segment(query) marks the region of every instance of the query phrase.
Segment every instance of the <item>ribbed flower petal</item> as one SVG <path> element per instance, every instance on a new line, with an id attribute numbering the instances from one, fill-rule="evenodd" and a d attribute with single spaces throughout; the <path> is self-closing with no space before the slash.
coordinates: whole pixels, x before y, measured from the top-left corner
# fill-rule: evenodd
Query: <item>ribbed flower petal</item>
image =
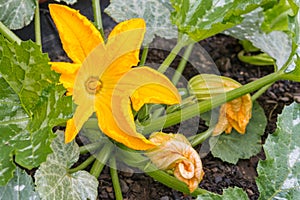
<path id="1" fill-rule="evenodd" d="M 87 18 L 83 16 L 77 11 L 66 6 L 55 4 L 50 4 L 49 8 L 52 19 L 53 19 L 59 33 L 63 47 L 65 51 L 69 57 L 75 63 L 82 63 L 86 57 L 98 44 L 103 43 L 103 40 L 99 31 L 95 27 Z"/>
<path id="2" fill-rule="evenodd" d="M 106 135 L 114 140 L 123 144 L 130 148 L 138 150 L 145 150 L 150 149 L 155 147 L 156 145 L 148 140 L 142 135 L 132 130 L 130 130 L 135 132 L 130 134 L 129 133 L 124 131 L 124 127 L 120 127 L 118 123 L 116 121 L 115 115 L 113 115 L 113 113 L 111 109 L 111 98 L 107 97 L 109 98 L 101 99 L 100 99 L 96 101 L 95 108 L 98 120 L 98 124 L 100 128 Z M 131 113 L 126 117 L 133 122 L 133 118 Z M 128 107 L 128 104 L 121 104 L 118 106 L 123 107 Z"/>

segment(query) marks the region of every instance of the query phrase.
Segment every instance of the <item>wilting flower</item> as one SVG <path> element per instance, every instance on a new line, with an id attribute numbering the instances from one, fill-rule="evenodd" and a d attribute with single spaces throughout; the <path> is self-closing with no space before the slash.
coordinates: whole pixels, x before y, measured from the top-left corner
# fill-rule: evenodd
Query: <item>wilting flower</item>
<path id="1" fill-rule="evenodd" d="M 221 105 L 220 112 L 218 122 L 213 132 L 213 135 L 218 135 L 225 131 L 225 133 L 229 134 L 233 128 L 241 134 L 245 134 L 247 124 L 248 124 L 251 117 L 252 111 L 252 104 L 251 95 L 247 94 Z M 223 94 L 228 91 L 232 90 L 241 86 L 241 84 L 227 77 L 214 75 L 215 74 L 201 74 L 192 78 L 189 82 L 189 86 L 192 94 L 196 96 L 198 100 L 205 100 L 218 95 Z"/>
<path id="2" fill-rule="evenodd" d="M 168 134 L 159 132 L 151 134 L 149 140 L 159 146 L 155 148 L 150 150 L 146 153 L 150 159 L 159 169 L 166 170 L 173 170 L 174 176 L 181 181 L 187 184 L 190 192 L 193 192 L 198 186 L 203 177 L 204 173 L 199 155 L 194 149 L 184 135 L 180 134 Z"/>
<path id="3" fill-rule="evenodd" d="M 136 131 L 132 112 L 131 108 L 138 110 L 146 103 L 176 104 L 180 102 L 180 96 L 177 90 L 167 77 L 148 67 L 143 67 L 131 68 L 139 63 L 139 49 L 143 39 L 145 31 L 145 23 L 143 19 L 132 19 L 118 24 L 111 32 L 105 44 L 100 33 L 87 18 L 79 14 L 79 12 L 64 6 L 52 4 L 50 6 L 50 13 L 57 27 L 62 43 L 64 49 L 69 57 L 72 59 L 73 63 L 57 62 L 52 62 L 52 69 L 61 74 L 60 81 L 67 89 L 67 95 L 73 95 L 74 102 L 78 105 L 72 119 L 68 120 L 65 135 L 65 141 L 69 142 L 73 140 L 83 125 L 94 112 L 96 112 L 100 129 L 108 136 L 112 138 L 116 141 L 122 143 L 131 148 L 139 150 L 145 150 L 156 146 L 154 143 L 148 140 L 141 134 Z"/>

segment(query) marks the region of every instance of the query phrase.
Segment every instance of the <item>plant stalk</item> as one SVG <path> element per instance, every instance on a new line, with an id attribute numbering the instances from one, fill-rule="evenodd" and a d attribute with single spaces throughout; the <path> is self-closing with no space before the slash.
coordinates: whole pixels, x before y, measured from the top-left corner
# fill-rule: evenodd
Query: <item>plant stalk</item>
<path id="1" fill-rule="evenodd" d="M 18 36 L 17 36 L 8 28 L 0 21 L 0 33 L 7 39 L 11 42 L 15 42 L 20 45 L 22 41 Z"/>
<path id="2" fill-rule="evenodd" d="M 39 3 L 39 2 L 40 1 L 36 0 L 36 4 L 35 15 L 34 19 L 35 35 L 35 40 L 36 44 L 40 46 L 42 50 L 41 30 L 40 19 Z"/>
<path id="3" fill-rule="evenodd" d="M 149 45 L 146 45 L 143 49 L 141 59 L 139 65 L 140 66 L 144 66 L 145 63 L 147 58 L 149 47 Z"/>
<path id="4" fill-rule="evenodd" d="M 69 173 L 74 173 L 80 170 L 82 170 L 86 168 L 96 159 L 94 155 L 91 155 L 91 156 L 79 165 L 77 167 L 69 169 L 68 172 Z"/>
<path id="5" fill-rule="evenodd" d="M 185 45 L 186 44 L 180 41 L 174 46 L 174 47 L 170 53 L 160 66 L 157 71 L 161 73 L 164 73 L 173 61 L 179 52 Z"/>
<path id="6" fill-rule="evenodd" d="M 89 173 L 97 178 L 99 177 L 105 165 L 111 154 L 113 145 L 109 142 L 104 145 L 104 146 L 97 155 L 96 158 L 96 159 Z"/>
<path id="7" fill-rule="evenodd" d="M 144 122 L 148 124 L 140 128 L 143 134 L 148 134 L 161 129 L 167 127 L 171 126 L 193 117 L 204 113 L 225 103 L 248 93 L 254 92 L 259 89 L 280 79 L 284 75 L 281 73 L 273 73 L 254 81 L 249 83 L 243 86 L 225 93 L 211 98 L 212 99 L 202 101 L 196 104 L 183 108 L 183 109 L 151 120 L 151 123 Z"/>
<path id="8" fill-rule="evenodd" d="M 182 73 L 184 70 L 187 62 L 193 49 L 195 43 L 193 43 L 189 45 L 188 46 L 185 51 L 183 57 L 180 62 L 172 79 L 172 83 L 175 85 L 177 84 L 182 74 Z"/>
<path id="9" fill-rule="evenodd" d="M 103 39 L 105 38 L 103 26 L 102 21 L 101 9 L 100 0 L 92 0 L 92 5 L 94 16 L 94 21 L 97 28 L 100 32 L 101 35 Z"/>
<path id="10" fill-rule="evenodd" d="M 118 176 L 117 170 L 115 157 L 113 156 L 110 160 L 110 172 L 112 180 L 113 188 L 114 188 L 115 198 L 117 200 L 121 200 L 123 199 L 122 194 L 121 188 Z"/>

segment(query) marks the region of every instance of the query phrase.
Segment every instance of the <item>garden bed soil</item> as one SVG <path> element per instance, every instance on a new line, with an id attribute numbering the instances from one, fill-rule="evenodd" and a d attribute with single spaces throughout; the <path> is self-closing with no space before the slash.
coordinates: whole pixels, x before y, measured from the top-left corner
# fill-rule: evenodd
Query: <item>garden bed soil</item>
<path id="1" fill-rule="evenodd" d="M 250 199 L 257 199 L 259 195 L 258 189 L 255 183 L 255 179 L 257 176 L 256 167 L 259 160 L 264 158 L 264 153 L 262 149 L 260 153 L 246 160 L 241 160 L 235 165 L 227 163 L 215 158 L 209 153 L 202 159 L 205 175 L 199 187 L 217 193 L 221 194 L 223 189 L 236 186 L 244 189 L 247 193 Z M 262 67 L 246 64 L 238 60 L 237 55 L 243 48 L 236 39 L 220 34 L 201 41 L 200 44 L 209 54 L 216 64 L 221 75 L 233 78 L 242 84 L 250 82 L 273 72 L 273 66 L 264 66 Z M 193 198 L 165 186 L 154 180 L 150 177 L 142 173 L 134 173 L 135 170 L 128 168 L 126 172 L 120 172 L 119 176 L 124 199 L 131 200 L 141 199 L 145 200 L 149 199 L 162 200 L 193 199 Z M 281 113 L 284 106 L 290 104 L 294 101 L 300 102 L 300 83 L 295 83 L 288 81 L 279 81 L 274 84 L 261 96 L 257 100 L 264 110 L 266 116 L 268 121 L 265 133 L 262 138 L 263 143 L 267 136 L 275 131 L 277 116 Z M 68 60 L 62 49 L 57 35 L 47 9 L 47 4 L 41 4 L 42 11 L 41 15 L 43 35 L 43 51 L 48 53 L 52 61 L 64 61 Z M 105 167 L 99 178 L 98 199 L 114 199 L 113 187 L 109 173 L 109 168 Z M 155 49 L 150 49 L 147 62 L 161 63 L 168 54 L 168 52 Z M 91 18 L 91 8 L 87 1 L 79 1 L 75 8 L 80 9 L 82 13 Z M 24 40 L 32 38 L 33 32 L 33 27 L 31 25 L 16 33 Z M 108 32 L 116 24 L 105 14 L 103 18 L 104 26 Z M 196 71 L 188 64 L 183 76 L 188 79 L 196 74 Z M 200 133 L 207 128 L 202 120 L 200 120 L 198 133 Z M 171 66 L 176 67 L 180 61 L 178 57 Z M 103 0 L 102 5 L 102 9 L 107 6 L 108 2 Z M 158 39 L 158 42 L 169 42 L 162 39 Z M 176 126 L 168 130 L 176 130 Z M 79 160 L 83 161 L 86 157 L 83 157 Z M 200 146 L 196 147 L 198 151 Z M 31 174 L 35 174 L 33 170 Z"/>

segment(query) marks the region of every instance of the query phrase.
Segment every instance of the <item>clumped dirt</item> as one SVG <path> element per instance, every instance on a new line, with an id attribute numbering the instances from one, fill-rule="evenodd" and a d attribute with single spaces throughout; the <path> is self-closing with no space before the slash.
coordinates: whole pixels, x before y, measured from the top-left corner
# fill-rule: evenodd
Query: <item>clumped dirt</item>
<path id="1" fill-rule="evenodd" d="M 221 194 L 223 189 L 236 186 L 244 189 L 252 200 L 257 199 L 259 195 L 258 189 L 255 183 L 255 179 L 257 175 L 256 168 L 258 161 L 265 158 L 263 150 L 258 154 L 246 160 L 241 160 L 235 165 L 223 162 L 219 159 L 214 158 L 209 152 L 202 160 L 205 173 L 204 179 L 198 187 Z M 243 84 L 250 82 L 273 72 L 273 66 L 264 66 L 262 67 L 250 65 L 239 61 L 237 57 L 238 52 L 243 49 L 236 39 L 220 34 L 204 40 L 199 43 L 208 53 L 211 57 L 221 75 L 233 78 Z M 148 200 L 146 199 L 175 200 L 183 199 L 186 200 L 193 198 L 165 186 L 154 180 L 150 177 L 142 173 L 134 173 L 136 169 L 127 168 L 126 172 L 119 172 L 120 182 L 124 199 L 130 200 L 139 199 Z M 288 81 L 277 81 L 263 94 L 257 100 L 263 108 L 268 121 L 262 140 L 263 143 L 268 135 L 274 132 L 276 128 L 277 115 L 281 113 L 284 106 L 288 105 L 294 101 L 300 102 L 300 83 L 296 83 Z M 42 11 L 43 45 L 44 52 L 48 52 L 51 60 L 55 61 L 68 60 L 62 49 L 56 32 L 47 9 L 47 4 L 41 4 Z M 114 199 L 113 187 L 109 173 L 109 168 L 105 167 L 99 178 L 98 198 L 103 200 Z M 153 48 L 149 52 L 147 63 L 161 63 L 169 52 Z M 83 11 L 81 12 L 91 18 L 91 9 L 89 1 L 78 1 L 80 2 L 74 7 Z M 23 39 L 33 39 L 33 27 L 31 25 L 20 31 L 16 32 Z M 188 64 L 186 69 L 183 74 L 186 79 L 188 79 L 195 75 L 200 70 L 195 70 L 194 66 Z M 114 26 L 114 22 L 104 14 L 104 27 L 110 29 Z M 200 133 L 207 128 L 203 120 L 200 120 L 198 132 Z M 205 67 L 212 65 L 211 61 L 195 63 Z M 158 43 L 169 45 L 170 41 L 158 39 Z M 176 58 L 171 67 L 176 67 L 181 59 Z M 103 1 L 102 7 L 107 7 L 108 1 Z M 168 130 L 172 131 L 176 130 L 176 125 Z M 83 157 L 79 160 L 83 161 L 86 157 Z M 210 71 L 206 68 L 206 72 Z"/>

